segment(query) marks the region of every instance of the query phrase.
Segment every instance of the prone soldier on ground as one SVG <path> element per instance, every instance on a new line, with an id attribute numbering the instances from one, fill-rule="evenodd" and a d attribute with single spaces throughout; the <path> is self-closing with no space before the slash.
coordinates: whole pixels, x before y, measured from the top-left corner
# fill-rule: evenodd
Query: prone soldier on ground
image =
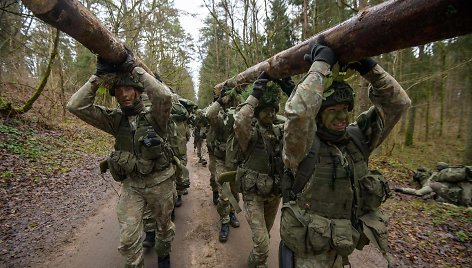
<path id="1" fill-rule="evenodd" d="M 449 203 L 461 206 L 472 207 L 472 166 L 452 165 L 442 162 L 438 162 L 436 166 L 436 172 L 432 172 L 423 167 L 418 168 L 412 179 L 422 187 L 418 189 L 402 187 L 395 188 L 395 191 L 406 194 L 418 196 L 425 198 L 433 197 L 436 201 Z"/>

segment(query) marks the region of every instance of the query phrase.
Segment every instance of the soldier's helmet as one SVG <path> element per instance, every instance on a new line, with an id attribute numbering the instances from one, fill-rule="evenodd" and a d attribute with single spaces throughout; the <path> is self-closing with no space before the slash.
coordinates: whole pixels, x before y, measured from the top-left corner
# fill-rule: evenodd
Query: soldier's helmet
<path id="1" fill-rule="evenodd" d="M 115 91 L 118 87 L 125 86 L 130 86 L 134 88 L 138 91 L 142 93 L 144 91 L 144 87 L 142 83 L 138 81 L 137 81 L 129 74 L 123 74 L 125 75 L 118 76 L 116 82 L 114 82 L 112 86 L 109 90 L 109 94 L 112 96 L 115 96 Z"/>
<path id="2" fill-rule="evenodd" d="M 436 164 L 436 168 L 439 172 L 440 171 L 449 167 L 449 164 L 448 164 L 444 162 L 439 162 Z"/>
<path id="3" fill-rule="evenodd" d="M 255 110 L 254 115 L 257 116 L 260 111 L 267 107 L 274 107 L 276 114 L 279 110 L 280 94 L 280 90 L 276 85 L 275 83 L 271 82 L 267 85 L 267 86 L 262 96 L 259 101 L 259 105 L 257 106 Z"/>
<path id="4" fill-rule="evenodd" d="M 323 99 L 320 110 L 321 111 L 330 106 L 341 103 L 345 103 L 349 105 L 348 110 L 352 111 L 354 104 L 354 94 L 353 90 L 350 85 L 343 81 L 333 81 L 333 83 L 324 91 L 323 95 Z"/>

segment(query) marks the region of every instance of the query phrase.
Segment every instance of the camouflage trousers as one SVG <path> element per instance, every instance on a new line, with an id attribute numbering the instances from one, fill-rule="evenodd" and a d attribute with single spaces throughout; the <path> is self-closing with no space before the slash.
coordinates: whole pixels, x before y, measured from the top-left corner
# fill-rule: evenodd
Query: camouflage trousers
<path id="1" fill-rule="evenodd" d="M 197 155 L 199 159 L 202 159 L 202 148 L 203 140 L 201 139 L 195 143 L 195 147 Z"/>
<path id="2" fill-rule="evenodd" d="M 222 190 L 222 186 L 216 180 L 217 190 L 219 193 L 219 197 L 218 201 L 217 210 L 220 217 L 220 222 L 223 224 L 228 223 L 230 220 L 229 216 L 230 212 L 235 212 L 234 208 L 232 207 L 228 197 L 224 194 Z M 223 172 L 227 171 L 224 164 L 224 161 L 215 157 L 214 159 L 215 169 L 215 178 L 217 178 L 219 174 L 223 173 Z M 234 182 L 230 184 L 231 191 L 236 200 L 239 201 L 239 194 L 235 191 L 236 187 Z"/>
<path id="3" fill-rule="evenodd" d="M 117 206 L 117 213 L 120 229 L 120 245 L 118 249 L 122 255 L 126 258 L 126 267 L 144 267 L 143 249 L 142 245 L 143 233 L 143 215 L 147 204 L 156 220 L 157 227 L 156 236 L 156 251 L 159 256 L 165 256 L 169 254 L 171 249 L 171 243 L 175 234 L 175 226 L 171 220 L 171 215 L 174 205 L 174 200 L 176 196 L 175 189 L 175 181 L 170 178 L 152 187 L 140 188 L 132 187 L 126 183 L 126 179 L 123 183 L 122 190 Z"/>
<path id="4" fill-rule="evenodd" d="M 189 177 L 185 177 L 184 179 L 182 172 L 178 169 L 177 169 L 175 174 L 175 178 L 178 190 L 177 191 L 178 196 L 183 194 L 183 190 L 182 189 L 178 189 L 180 188 L 179 185 L 189 185 L 190 183 Z M 180 161 L 182 166 L 186 166 L 187 164 L 187 155 L 181 155 L 177 157 L 181 160 Z"/>
<path id="5" fill-rule="evenodd" d="M 218 185 L 216 181 L 216 176 L 217 170 L 216 165 L 217 167 L 217 159 L 209 148 L 208 149 L 209 161 L 208 168 L 210 172 L 210 185 L 213 192 L 218 191 Z"/>
<path id="6" fill-rule="evenodd" d="M 342 262 L 342 258 L 340 254 L 339 256 L 335 250 L 330 250 L 320 254 L 316 255 L 310 254 L 294 254 L 294 267 L 299 268 L 343 268 Z"/>
<path id="7" fill-rule="evenodd" d="M 260 196 L 254 193 L 249 193 L 247 194 L 243 193 L 244 207 L 246 219 L 252 231 L 252 239 L 254 244 L 253 249 L 249 258 L 249 262 L 255 262 L 248 267 L 267 267 L 267 261 L 269 250 L 270 231 L 275 220 L 281 198 L 277 196 L 265 197 Z"/>

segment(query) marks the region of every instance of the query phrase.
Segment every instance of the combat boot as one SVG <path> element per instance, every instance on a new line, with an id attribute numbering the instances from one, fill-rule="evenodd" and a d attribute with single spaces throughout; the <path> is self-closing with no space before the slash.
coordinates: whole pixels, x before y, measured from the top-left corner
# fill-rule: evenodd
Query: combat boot
<path id="1" fill-rule="evenodd" d="M 175 207 L 179 207 L 182 206 L 182 199 L 181 195 L 178 195 L 177 199 L 175 203 Z"/>
<path id="2" fill-rule="evenodd" d="M 238 228 L 240 225 L 240 223 L 236 216 L 237 215 L 233 212 L 230 212 L 229 216 L 230 218 L 230 223 L 233 228 Z"/>
<path id="3" fill-rule="evenodd" d="M 186 189 L 182 190 L 182 194 L 185 195 L 189 194 L 188 193 L 188 188 L 184 188 Z"/>
<path id="4" fill-rule="evenodd" d="M 214 205 L 218 205 L 219 193 L 218 191 L 213 191 L 213 198 L 212 200 Z"/>
<path id="5" fill-rule="evenodd" d="M 170 268 L 170 257 L 171 256 L 167 255 L 163 257 L 159 257 L 158 255 L 158 268 Z"/>
<path id="6" fill-rule="evenodd" d="M 229 232 L 229 224 L 227 223 L 221 225 L 221 229 L 219 235 L 219 241 L 223 243 L 227 241 L 228 240 Z"/>
<path id="7" fill-rule="evenodd" d="M 150 248 L 154 247 L 155 243 L 155 232 L 146 232 L 145 234 L 145 238 L 143 242 L 143 247 L 146 248 Z"/>

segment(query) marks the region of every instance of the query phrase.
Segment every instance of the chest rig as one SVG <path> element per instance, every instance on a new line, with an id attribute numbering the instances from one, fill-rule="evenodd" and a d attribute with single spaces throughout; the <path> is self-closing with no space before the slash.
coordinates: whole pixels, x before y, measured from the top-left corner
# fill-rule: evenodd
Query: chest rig
<path id="1" fill-rule="evenodd" d="M 115 142 L 114 147 L 115 151 L 126 152 L 134 157 L 129 157 L 127 166 L 135 167 L 135 171 L 145 175 L 157 170 L 162 170 L 166 168 L 170 165 L 171 157 L 172 156 L 168 144 L 164 138 L 156 132 L 151 122 L 151 116 L 148 112 L 144 112 L 137 115 L 135 128 L 132 127 L 127 117 L 123 115 L 120 120 Z"/>
<path id="2" fill-rule="evenodd" d="M 280 176 L 282 173 L 283 162 L 281 157 L 282 149 L 282 132 L 280 126 L 275 126 L 271 129 L 266 129 L 262 127 L 256 122 L 252 136 L 250 140 L 247 152 L 246 157 L 242 164 L 244 168 L 253 170 L 259 173 L 267 174 L 271 176 L 275 175 Z"/>
<path id="3" fill-rule="evenodd" d="M 351 140 L 348 144 L 340 148 L 321 142 L 318 155 L 319 157 L 315 170 L 303 189 L 298 195 L 297 202 L 300 207 L 327 218 L 340 219 L 356 219 L 358 213 L 357 209 L 362 197 L 359 190 L 359 179 L 367 174 L 368 170 L 367 166 L 367 162 L 361 152 Z"/>

